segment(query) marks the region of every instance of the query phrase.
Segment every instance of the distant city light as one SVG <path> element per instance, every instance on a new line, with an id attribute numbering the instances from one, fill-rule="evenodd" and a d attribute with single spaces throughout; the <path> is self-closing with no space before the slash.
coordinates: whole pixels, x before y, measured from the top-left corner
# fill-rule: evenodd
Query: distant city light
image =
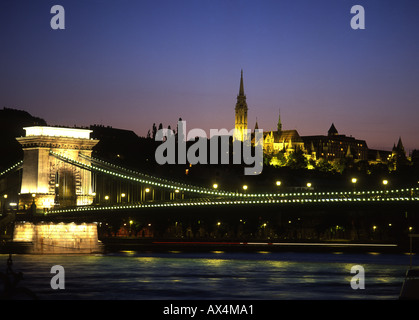
<path id="1" fill-rule="evenodd" d="M 388 184 L 388 180 L 384 180 L 382 181 L 383 185 L 387 185 Z"/>
<path id="2" fill-rule="evenodd" d="M 352 178 L 351 181 L 353 184 L 357 183 L 357 178 Z"/>
<path id="3" fill-rule="evenodd" d="M 313 183 L 308 182 L 307 185 L 308 188 L 311 188 L 312 184 Z"/>
<path id="4" fill-rule="evenodd" d="M 243 190 L 247 190 L 248 188 L 248 186 L 247 185 L 243 185 L 242 189 L 243 187 Z"/>
<path id="5" fill-rule="evenodd" d="M 276 181 L 276 185 L 279 186 L 281 185 L 281 181 L 277 180 L 279 181 Z"/>
<path id="6" fill-rule="evenodd" d="M 214 183 L 213 186 L 214 189 L 217 189 L 218 188 L 218 184 L 216 183 Z"/>

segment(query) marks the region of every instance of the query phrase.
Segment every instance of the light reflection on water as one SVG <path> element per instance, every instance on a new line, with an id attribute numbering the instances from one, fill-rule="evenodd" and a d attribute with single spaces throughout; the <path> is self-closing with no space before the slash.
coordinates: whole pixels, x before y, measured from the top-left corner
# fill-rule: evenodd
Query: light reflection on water
<path id="1" fill-rule="evenodd" d="M 100 255 L 13 255 L 13 270 L 24 274 L 21 284 L 37 293 L 40 299 L 226 299 L 392 299 L 397 300 L 409 261 L 409 257 L 405 255 L 376 254 L 320 253 L 274 253 L 270 252 L 242 253 L 213 252 L 209 253 L 183 253 L 178 251 L 165 253 L 139 253 L 131 251 L 125 251 L 120 253 Z M 65 290 L 51 290 L 50 281 L 53 276 L 50 272 L 51 266 L 59 264 L 65 268 Z M 350 282 L 353 276 L 350 272 L 353 265 L 363 265 L 365 272 L 365 290 L 351 290 Z M 0 269 L 5 268 L 8 255 L 0 255 Z M 417 264 L 419 257 L 414 256 L 413 261 Z"/>

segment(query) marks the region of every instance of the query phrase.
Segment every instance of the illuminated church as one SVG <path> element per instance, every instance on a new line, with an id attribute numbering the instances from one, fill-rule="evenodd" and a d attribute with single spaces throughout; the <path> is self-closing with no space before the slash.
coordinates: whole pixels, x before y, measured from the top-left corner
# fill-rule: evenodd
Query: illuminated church
<path id="1" fill-rule="evenodd" d="M 304 143 L 297 130 L 282 130 L 282 125 L 280 115 L 279 117 L 277 126 L 277 130 L 264 132 L 264 152 L 268 154 L 283 152 L 286 154 L 289 154 L 299 150 L 303 151 L 305 153 Z"/>
<path id="2" fill-rule="evenodd" d="M 296 130 L 282 130 L 282 125 L 280 115 L 277 124 L 277 130 L 271 131 L 263 131 L 263 143 L 264 153 L 269 154 L 276 153 L 282 151 L 286 154 L 289 154 L 298 150 L 302 150 L 305 154 L 304 142 Z M 234 140 L 244 141 L 248 126 L 248 122 L 247 118 L 248 108 L 246 100 L 246 95 L 244 94 L 243 73 L 243 69 L 241 73 L 239 93 L 237 97 L 237 102 L 235 108 L 235 129 Z M 255 130 L 259 128 L 256 120 Z"/>
<path id="3" fill-rule="evenodd" d="M 326 135 L 306 136 L 300 136 L 297 130 L 283 130 L 282 125 L 281 116 L 279 116 L 276 130 L 268 131 L 263 131 L 263 147 L 265 155 L 274 155 L 279 152 L 283 152 L 285 156 L 297 151 L 301 152 L 309 160 L 318 160 L 321 158 L 331 161 L 335 159 L 350 158 L 354 160 L 368 160 L 368 148 L 365 141 L 353 138 L 355 137 L 338 134 L 336 127 L 332 124 Z M 235 129 L 234 140 L 244 141 L 245 135 L 248 128 L 248 119 L 247 121 L 248 108 L 244 92 L 243 75 L 243 69 L 241 73 L 239 93 L 237 97 L 237 102 L 235 108 Z M 255 130 L 259 128 L 256 120 Z"/>

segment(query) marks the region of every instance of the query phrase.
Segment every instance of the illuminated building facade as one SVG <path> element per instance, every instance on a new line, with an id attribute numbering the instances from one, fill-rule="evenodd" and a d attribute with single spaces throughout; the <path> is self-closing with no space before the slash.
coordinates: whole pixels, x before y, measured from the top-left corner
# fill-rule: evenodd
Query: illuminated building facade
<path id="1" fill-rule="evenodd" d="M 14 227 L 13 238 L 13 242 L 22 242 L 30 244 L 29 253 L 46 254 L 53 254 L 96 253 L 101 251 L 98 240 L 97 223 L 83 223 L 78 225 L 73 222 L 68 224 L 60 223 L 56 224 L 43 222 L 35 224 L 31 222 L 16 222 Z"/>
<path id="2" fill-rule="evenodd" d="M 368 160 L 368 148 L 365 140 L 358 140 L 351 136 L 349 137 L 345 135 L 339 134 L 333 123 L 328 131 L 328 135 L 306 136 L 302 137 L 308 153 L 315 154 L 317 159 L 322 158 L 331 161 L 335 159 L 352 158 L 355 160 Z"/>
<path id="3" fill-rule="evenodd" d="M 59 160 L 49 153 L 51 151 L 64 155 L 78 161 L 90 164 L 89 161 L 80 156 L 91 156 L 92 148 L 99 142 L 90 138 L 91 130 L 70 128 L 48 127 L 37 126 L 24 128 L 27 136 L 16 138 L 22 146 L 24 153 L 22 179 L 20 195 L 20 205 L 30 207 L 34 202 L 36 207 L 42 209 L 57 206 L 67 206 L 91 204 L 94 197 L 94 193 L 92 189 L 92 175 L 90 171 L 83 170 Z"/>
<path id="4" fill-rule="evenodd" d="M 274 154 L 280 152 L 284 152 L 285 154 L 289 154 L 298 150 L 305 152 L 304 143 L 297 130 L 282 130 L 282 124 L 280 114 L 279 117 L 276 131 L 270 131 L 264 132 L 264 153 L 269 154 Z"/>

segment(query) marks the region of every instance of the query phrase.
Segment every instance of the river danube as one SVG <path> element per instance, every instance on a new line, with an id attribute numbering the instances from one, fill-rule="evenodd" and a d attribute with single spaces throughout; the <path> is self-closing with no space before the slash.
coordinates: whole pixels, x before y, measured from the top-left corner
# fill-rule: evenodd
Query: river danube
<path id="1" fill-rule="evenodd" d="M 318 253 L 274 252 L 236 253 L 217 251 L 202 253 L 169 252 L 165 253 L 147 253 L 127 251 L 117 253 L 97 255 L 12 255 L 13 271 L 23 273 L 23 278 L 18 285 L 31 289 L 41 299 L 107 299 L 118 300 L 203 299 L 227 300 L 236 299 L 303 300 L 311 299 L 320 300 L 398 299 L 405 273 L 409 265 L 409 255 L 399 254 L 358 253 Z M 362 266 L 365 272 L 365 288 L 354 290 L 351 286 L 351 280 L 356 275 L 350 272 L 354 265 Z M 51 279 L 56 275 L 50 272 L 53 265 L 61 265 L 64 270 L 64 289 L 51 289 Z M 6 271 L 7 254 L 0 256 L 0 271 Z M 418 257 L 413 256 L 413 264 L 419 262 Z"/>

